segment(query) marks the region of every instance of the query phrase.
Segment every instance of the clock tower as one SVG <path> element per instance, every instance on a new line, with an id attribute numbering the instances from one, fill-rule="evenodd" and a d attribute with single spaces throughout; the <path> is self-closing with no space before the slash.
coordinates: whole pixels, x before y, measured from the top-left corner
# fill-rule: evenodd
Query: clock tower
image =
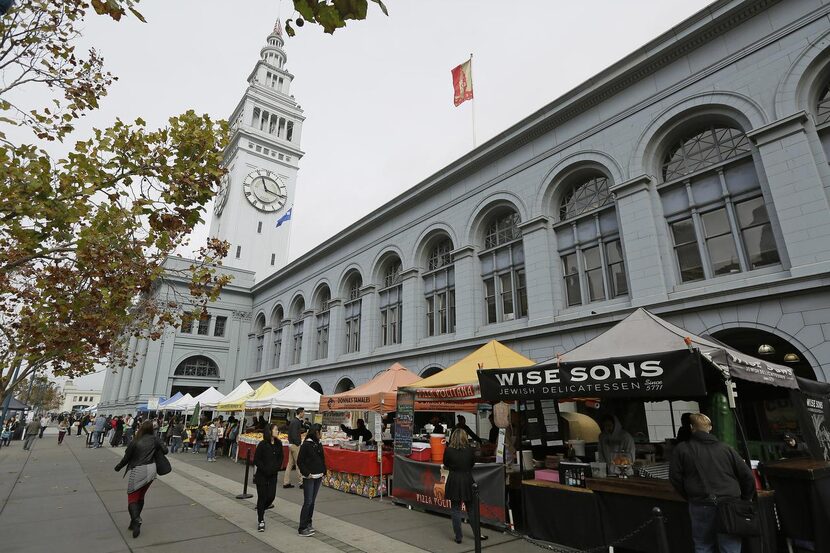
<path id="1" fill-rule="evenodd" d="M 299 161 L 303 155 L 300 145 L 303 112 L 289 91 L 294 76 L 287 71 L 281 24 L 278 20 L 260 52 L 260 57 L 248 79 L 248 88 L 230 118 L 230 140 L 224 155 L 224 164 L 228 171 L 216 196 L 209 235 L 230 242 L 229 253 L 225 261 L 227 266 L 255 271 L 255 281 L 260 281 L 283 266 L 287 260 L 293 202 Z"/>

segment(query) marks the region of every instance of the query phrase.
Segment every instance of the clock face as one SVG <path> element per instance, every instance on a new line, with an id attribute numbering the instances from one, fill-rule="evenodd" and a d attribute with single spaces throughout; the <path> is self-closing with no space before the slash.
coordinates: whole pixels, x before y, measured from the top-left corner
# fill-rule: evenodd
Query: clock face
<path id="1" fill-rule="evenodd" d="M 221 214 L 228 198 L 229 186 L 229 174 L 226 173 L 221 179 L 219 189 L 216 195 L 214 207 L 214 212 L 216 216 L 222 215 Z"/>
<path id="2" fill-rule="evenodd" d="M 268 170 L 261 169 L 251 172 L 245 179 L 243 186 L 243 192 L 250 203 L 259 210 L 267 212 L 272 212 L 281 209 L 285 204 L 287 197 L 286 189 L 283 178 Z"/>

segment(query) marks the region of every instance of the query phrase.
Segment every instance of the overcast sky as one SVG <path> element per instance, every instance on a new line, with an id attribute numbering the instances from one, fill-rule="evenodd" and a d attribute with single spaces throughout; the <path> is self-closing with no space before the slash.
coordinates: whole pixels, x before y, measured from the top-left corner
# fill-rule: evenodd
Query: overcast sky
<path id="1" fill-rule="evenodd" d="M 479 144 L 543 106 L 705 6 L 706 0 L 582 0 L 575 2 L 560 0 L 385 0 L 391 14 L 387 18 L 371 2 L 367 21 L 355 22 L 331 36 L 308 24 L 286 41 L 287 69 L 295 75 L 292 92 L 306 113 L 301 148 L 307 153 L 300 163 L 289 259 L 294 259 L 470 150 L 473 142 L 470 102 L 453 107 L 450 70 L 474 53 L 473 72 L 477 138 Z M 128 121 L 140 116 L 151 125 L 162 125 L 167 117 L 191 109 L 226 119 L 244 92 L 247 78 L 278 15 L 295 18 L 290 0 L 143 0 L 139 7 L 149 22 L 145 25 L 132 18 L 118 23 L 96 16 L 87 22 L 83 42 L 102 51 L 107 68 L 119 78 L 97 112 L 84 120 L 75 136 L 82 139 L 91 127 L 107 126 L 117 117 Z M 101 386 L 103 373 L 79 379 L 79 385 Z M 193 235 L 196 248 L 208 235 L 204 224 Z"/>

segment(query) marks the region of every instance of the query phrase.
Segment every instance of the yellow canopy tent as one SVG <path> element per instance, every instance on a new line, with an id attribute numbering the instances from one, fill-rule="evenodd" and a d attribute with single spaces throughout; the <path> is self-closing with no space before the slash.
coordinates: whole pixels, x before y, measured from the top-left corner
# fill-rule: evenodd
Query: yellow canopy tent
<path id="1" fill-rule="evenodd" d="M 495 340 L 489 342 L 441 372 L 408 385 L 407 389 L 416 389 L 416 400 L 429 401 L 475 399 L 480 398 L 477 370 L 481 368 L 508 368 L 532 366 L 536 363 Z"/>
<path id="2" fill-rule="evenodd" d="M 251 395 L 234 400 L 230 402 L 220 403 L 217 409 L 221 411 L 241 411 L 245 409 L 245 404 L 249 401 L 256 400 L 276 393 L 279 390 L 269 382 L 266 381 Z"/>

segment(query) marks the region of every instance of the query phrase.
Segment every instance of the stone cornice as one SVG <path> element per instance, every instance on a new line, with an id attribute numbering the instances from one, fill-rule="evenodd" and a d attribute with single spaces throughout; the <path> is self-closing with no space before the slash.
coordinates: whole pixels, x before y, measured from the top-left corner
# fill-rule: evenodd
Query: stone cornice
<path id="1" fill-rule="evenodd" d="M 377 287 L 373 284 L 367 284 L 359 289 L 360 294 L 360 298 L 361 297 L 374 293 Z"/>
<path id="2" fill-rule="evenodd" d="M 645 174 L 633 178 L 621 183 L 614 185 L 610 188 L 610 191 L 617 199 L 625 197 L 641 191 L 647 191 L 652 183 L 653 178 Z"/>
<path id="3" fill-rule="evenodd" d="M 805 132 L 804 124 L 808 118 L 807 111 L 801 111 L 758 128 L 746 133 L 747 137 L 758 146 L 761 146 L 776 141 L 780 140 L 786 137 L 799 132 Z"/>
<path id="4" fill-rule="evenodd" d="M 419 276 L 420 272 L 418 268 L 411 268 L 404 270 L 400 274 L 401 281 L 405 281 Z"/>
<path id="5" fill-rule="evenodd" d="M 452 251 L 453 261 L 457 261 L 469 257 L 474 257 L 476 252 L 476 247 L 473 245 L 465 245 L 467 246 L 462 246 Z"/>
<path id="6" fill-rule="evenodd" d="M 528 220 L 519 224 L 522 234 L 527 234 L 542 230 L 550 230 L 550 221 L 549 217 L 542 215 Z"/>

